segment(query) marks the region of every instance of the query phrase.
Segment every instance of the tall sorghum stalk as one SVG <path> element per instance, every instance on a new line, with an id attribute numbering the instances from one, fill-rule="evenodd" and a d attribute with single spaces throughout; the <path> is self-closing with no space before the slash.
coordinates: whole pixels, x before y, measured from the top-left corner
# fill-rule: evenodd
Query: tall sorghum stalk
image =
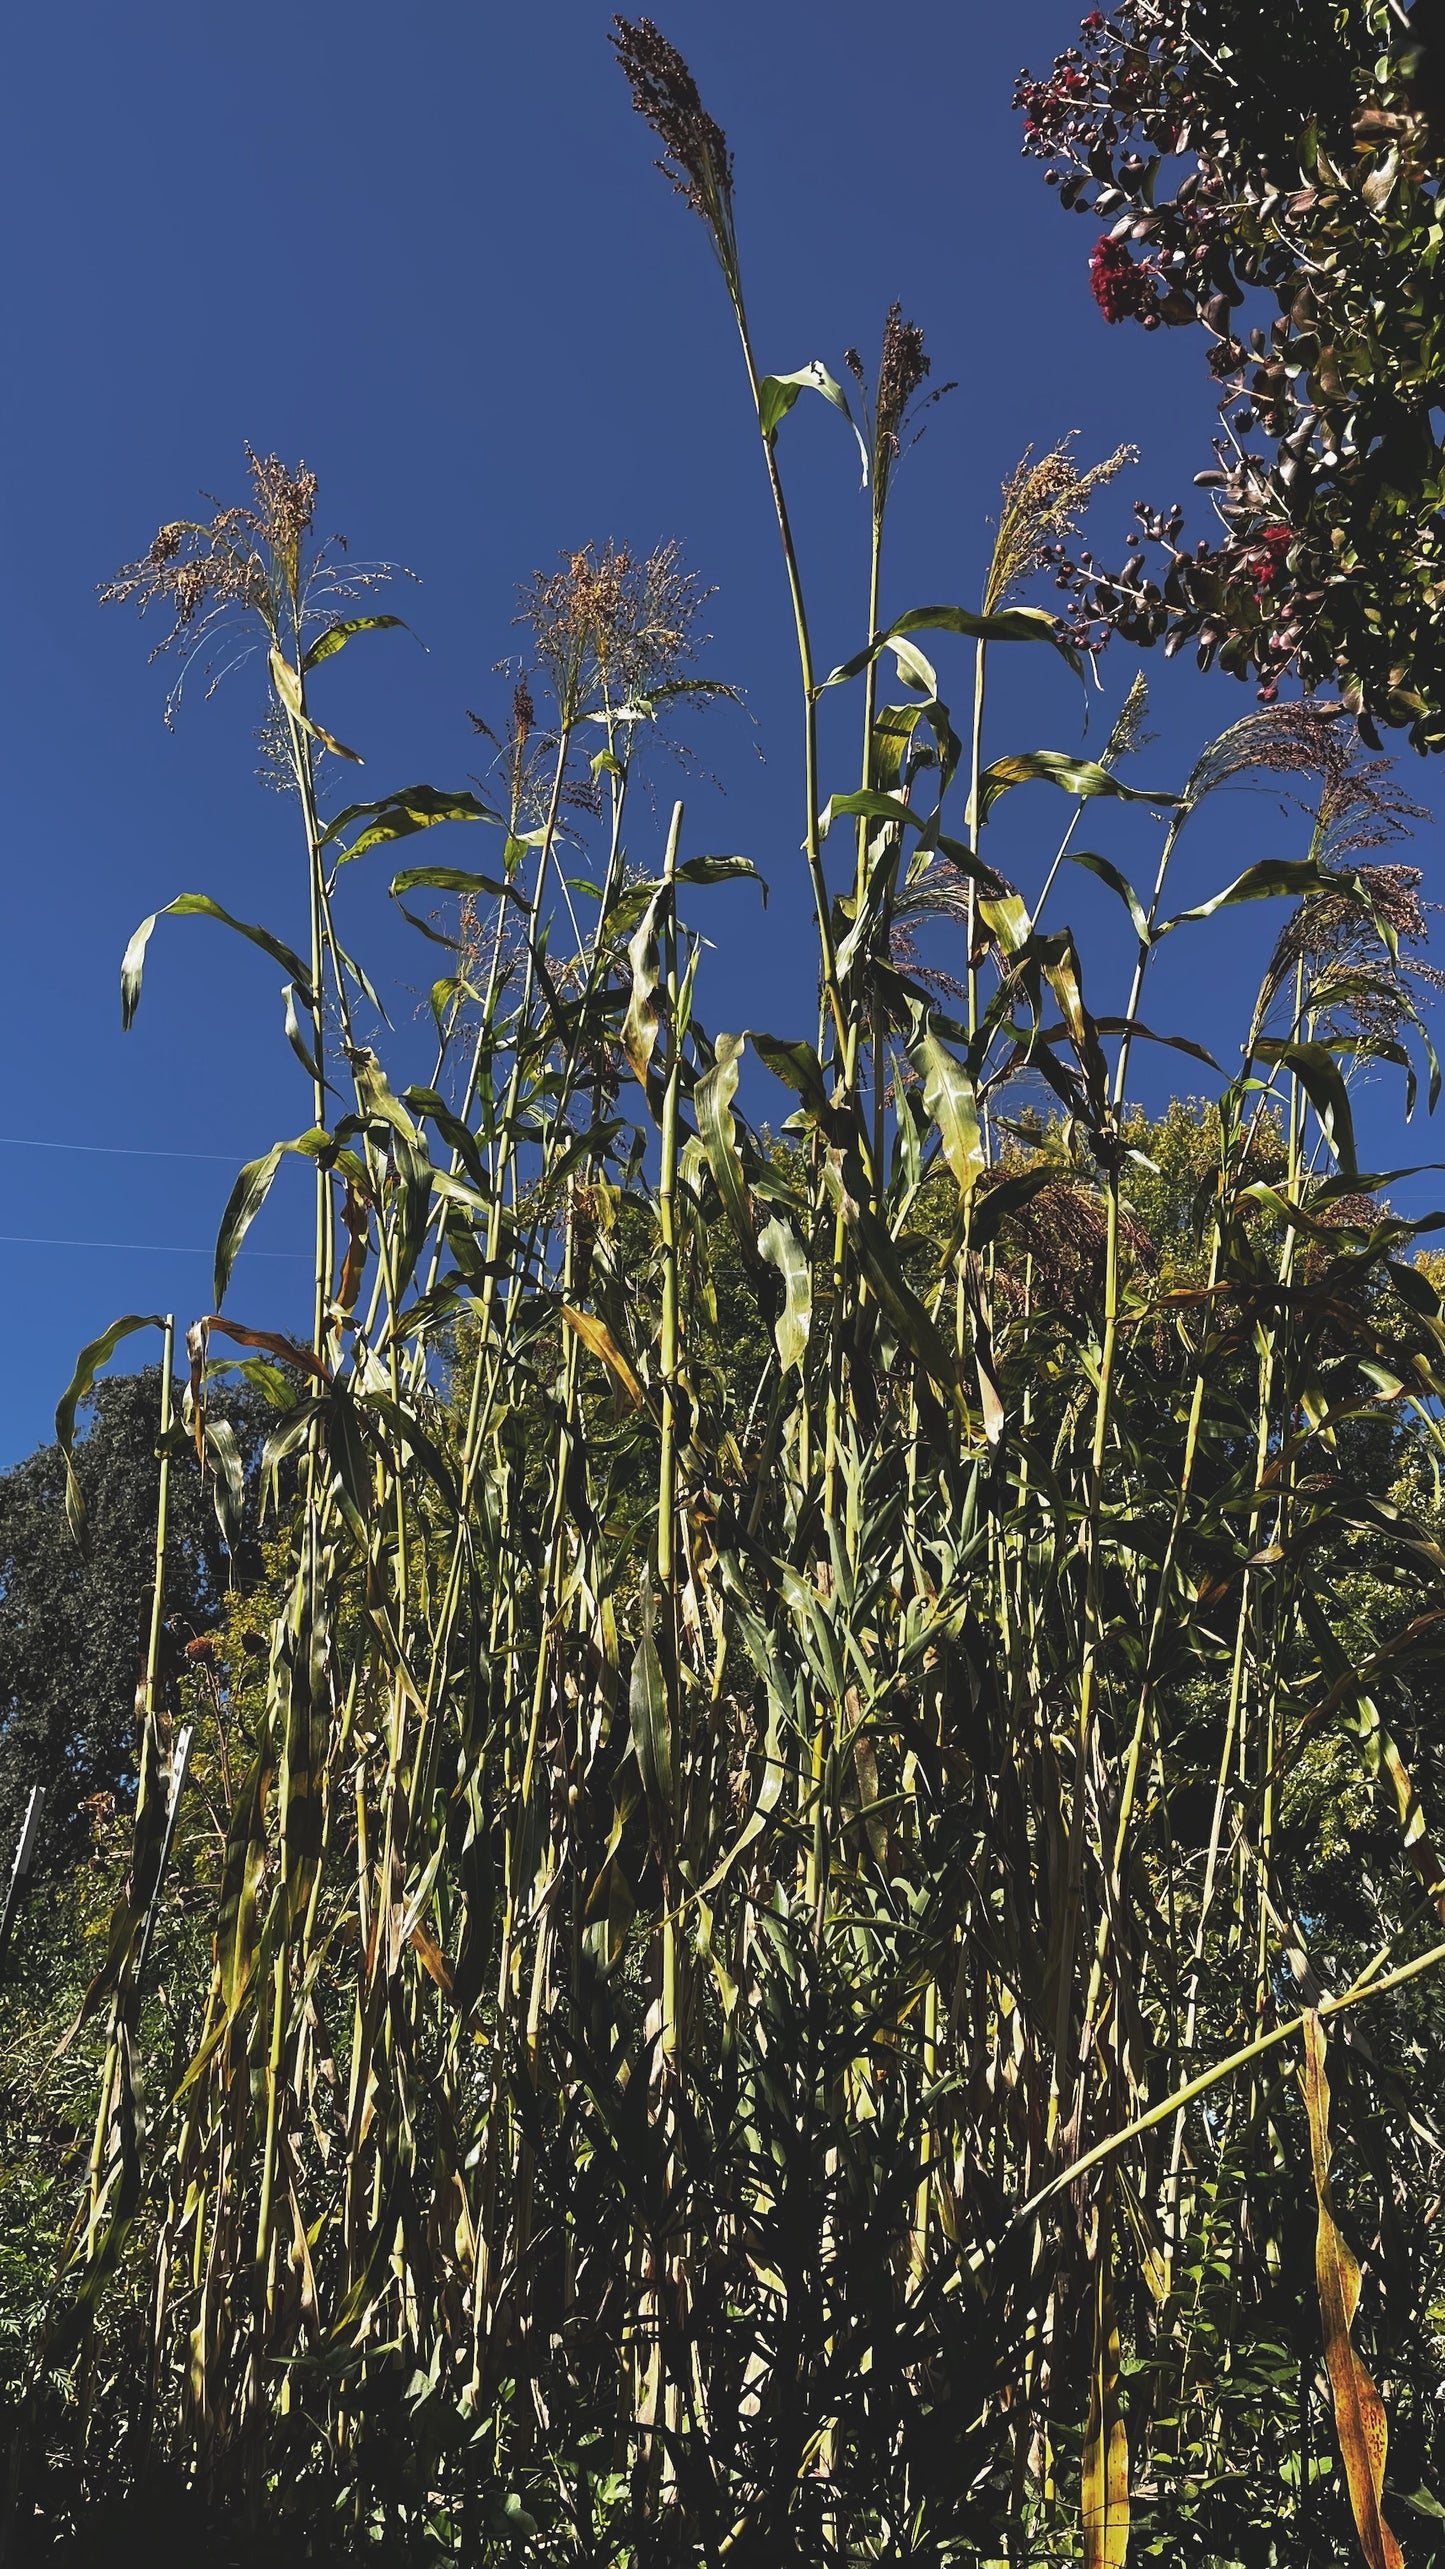
<path id="1" fill-rule="evenodd" d="M 987 754 L 984 650 L 1059 655 L 1051 619 L 1014 599 L 1048 521 L 1091 477 L 1021 466 L 982 611 L 933 606 L 883 628 L 884 502 L 922 343 L 894 310 L 871 397 L 861 650 L 862 800 L 839 884 L 830 883 L 808 603 L 777 456 L 791 407 L 828 374 L 761 375 L 742 298 L 728 147 L 674 49 L 645 21 L 618 29 L 623 66 L 721 260 L 757 412 L 803 682 L 804 847 L 818 940 L 797 970 L 799 1018 L 823 995 L 821 1042 L 710 1035 L 693 903 L 747 868 L 640 822 L 628 777 L 676 672 L 621 676 L 617 556 L 580 555 L 530 594 L 553 705 L 545 767 L 519 714 L 506 805 L 418 786 L 323 820 L 334 741 L 313 710 L 330 657 L 386 618 L 333 611 L 310 542 L 310 478 L 258 463 L 254 507 L 162 535 L 114 592 L 171 603 L 183 644 L 214 611 L 262 637 L 304 843 L 309 952 L 247 928 L 287 973 L 312 1125 L 244 1171 L 222 1227 L 216 1305 L 193 1336 L 193 1428 L 210 1458 L 209 1374 L 243 1361 L 274 1397 L 269 1568 L 222 1646 L 227 1786 L 211 1756 L 218 1716 L 184 1675 L 205 1789 L 180 1806 L 186 1903 L 147 1887 L 160 1773 L 141 1764 L 135 1876 L 89 2008 L 108 2027 L 97 2157 L 41 2358 L 49 2416 L 98 2492 L 125 2485 L 130 2423 L 216 2514 L 328 2521 L 353 2550 L 564 2562 L 1121 2561 L 1132 2523 L 1183 2555 L 1244 2556 L 1221 2490 L 1270 2464 L 1289 2541 L 1344 2540 L 1345 2501 L 1284 2465 L 1335 2433 L 1312 2372 L 1249 2372 L 1250 2339 L 1316 2344 L 1296 2201 L 1324 2163 L 1314 2017 L 1434 2057 L 1405 1996 L 1433 1965 L 1439 1867 L 1424 1820 L 1445 1563 L 1424 1515 L 1387 1517 L 1370 1435 L 1405 1479 L 1438 1444 L 1445 1315 L 1405 1225 L 1357 1180 L 1344 1069 L 1415 1035 L 1382 904 L 1405 869 L 1340 863 L 1337 838 L 1248 874 L 1199 911 L 1288 896 L 1294 946 L 1268 966 L 1242 1069 L 1211 1106 L 1145 1128 L 1125 1100 L 1147 967 L 1160 937 L 1208 930 L 1165 909 L 1182 820 L 1231 776 L 1272 769 L 1382 825 L 1384 786 L 1290 708 L 1231 727 L 1171 805 L 1148 906 L 1096 855 L 1133 929 L 1102 1024 L 1075 940 L 1037 915 L 1075 851 L 1050 829 L 1021 891 L 980 863 L 977 831 L 1002 792 L 1048 784 L 1109 819 L 1134 738 L 1123 716 L 1102 759 Z M 429 1085 L 392 1085 L 344 937 L 349 866 L 444 822 L 451 864 L 403 862 L 393 889 L 468 903 Z M 245 1233 L 289 1152 L 316 1173 L 316 1287 L 308 1341 L 223 1308 Z M 1326 1965 L 1293 1947 L 1332 1895 L 1312 1841 L 1361 1805 L 1349 1759 L 1381 1790 L 1363 1915 Z M 1434 2151 L 1357 2048 L 1329 2109 L 1363 2161 L 1383 2114 L 1415 2203 Z M 1364 1654 L 1331 1562 L 1383 1565 L 1408 1611 Z M 960 745 L 918 632 L 976 648 L 974 737 Z M 966 1022 L 910 926 L 968 921 Z M 1414 2343 L 1410 2274 L 1380 2258 L 1396 2348 Z M 124 1334 L 124 1322 L 86 1351 L 61 1422 Z M 157 1920 L 146 1990 L 127 1977 L 143 1914 Z M 910 701 L 879 703 L 890 634 Z M 1341 2148 L 1339 2223 L 1362 2208 Z"/>

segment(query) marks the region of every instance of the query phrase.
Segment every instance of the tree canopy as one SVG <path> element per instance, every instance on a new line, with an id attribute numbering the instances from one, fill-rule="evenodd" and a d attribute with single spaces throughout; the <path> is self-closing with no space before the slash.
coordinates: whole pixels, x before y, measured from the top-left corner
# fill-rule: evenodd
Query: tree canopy
<path id="1" fill-rule="evenodd" d="M 1025 150 L 1043 159 L 1065 205 L 1107 224 L 1091 257 L 1091 286 L 1107 322 L 1204 329 L 1220 399 L 1216 459 L 1196 479 L 1214 495 L 1216 531 L 1198 536 L 1181 509 L 1139 508 L 1141 529 L 1122 568 L 1105 572 L 1086 555 L 1058 562 L 1081 628 L 1175 649 L 1187 642 L 1272 698 L 1285 678 L 1334 684 L 1367 733 L 1402 727 L 1421 751 L 1445 746 L 1445 311 L 1439 178 L 1445 147 L 1445 29 L 1438 0 L 1288 0 L 1264 9 L 1243 0 L 1127 0 L 1112 13 L 1092 9 L 1046 78 L 1020 77 Z"/>
<path id="2" fill-rule="evenodd" d="M 88 1838 L 85 1804 L 94 1795 L 126 1796 L 133 1784 L 137 1686 L 143 1671 L 156 1535 L 159 1368 L 102 1378 L 93 1392 L 76 1462 L 88 1506 L 89 1544 L 83 1555 L 65 1520 L 65 1460 L 59 1444 L 47 1444 L 0 1476 L 0 1851 L 12 1847 L 32 1784 L 45 1787 L 41 1860 L 60 1860 Z M 173 1517 L 167 1555 L 168 1644 L 172 1660 L 215 1622 L 233 1572 L 208 1490 L 195 1472 L 173 1475 Z M 243 1385 L 224 1404 L 244 1454 L 254 1458 L 265 1404 Z"/>

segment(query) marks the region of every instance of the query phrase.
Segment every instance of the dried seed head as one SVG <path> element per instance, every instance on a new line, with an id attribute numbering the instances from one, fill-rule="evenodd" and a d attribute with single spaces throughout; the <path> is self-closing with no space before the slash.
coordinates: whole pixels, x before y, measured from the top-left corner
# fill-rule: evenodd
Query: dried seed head
<path id="1" fill-rule="evenodd" d="M 736 264 L 732 209 L 733 157 L 722 129 L 704 108 L 695 81 L 683 57 L 648 17 L 632 23 L 619 14 L 614 20 L 611 40 L 631 91 L 634 109 L 646 119 L 664 149 L 658 165 L 709 227 L 730 282 L 736 282 Z"/>
<path id="2" fill-rule="evenodd" d="M 1285 925 L 1271 959 L 1270 978 L 1278 988 L 1302 965 L 1306 977 L 1305 1006 L 1323 1028 L 1394 1041 L 1417 1012 L 1411 986 L 1435 993 L 1445 987 L 1445 971 L 1399 953 L 1402 946 L 1424 947 L 1430 939 L 1427 906 L 1420 898 L 1421 869 L 1390 863 L 1339 870 L 1339 890 L 1326 892 L 1304 901 Z"/>
<path id="3" fill-rule="evenodd" d="M 1384 1209 L 1375 1197 L 1359 1193 L 1352 1193 L 1333 1198 L 1328 1204 L 1314 1209 L 1316 1219 L 1331 1228 L 1373 1230 L 1386 1218 Z"/>
<path id="4" fill-rule="evenodd" d="M 1008 1217 L 1010 1229 L 1022 1243 L 1032 1266 L 1032 1289 L 1035 1300 L 1072 1312 L 1096 1303 L 1104 1287 L 1108 1231 L 1104 1199 L 1086 1184 L 1062 1175 L 1048 1181 L 1030 1201 Z M 1158 1253 L 1148 1231 L 1126 1208 L 1120 1208 L 1120 1245 L 1130 1265 L 1152 1269 L 1158 1266 Z M 1012 1155 L 980 1182 L 983 1189 L 990 1189 L 1028 1164 Z M 1021 1294 L 1020 1260 L 1009 1261 L 1008 1278 L 1015 1297 Z"/>
<path id="5" fill-rule="evenodd" d="M 1148 684 L 1143 672 L 1136 672 L 1118 716 L 1110 732 L 1100 763 L 1110 767 L 1146 746 L 1154 736 L 1145 732 L 1144 725 L 1148 704 Z"/>
<path id="6" fill-rule="evenodd" d="M 880 451 L 887 445 L 895 456 L 899 451 L 900 431 L 908 406 L 931 370 L 921 325 L 902 319 L 901 304 L 894 302 L 885 319 L 879 369 L 876 410 L 876 436 Z"/>
<path id="7" fill-rule="evenodd" d="M 856 347 L 844 351 L 844 364 L 859 388 L 871 455 L 874 520 L 882 520 L 893 467 L 903 451 L 912 407 L 932 369 L 921 324 L 903 319 L 901 304 L 894 302 L 885 316 L 875 393 L 871 400 L 866 370 Z M 951 382 L 934 388 L 918 407 L 927 409 L 957 387 Z M 905 442 L 916 443 L 923 430 L 915 428 Z"/>
<path id="8" fill-rule="evenodd" d="M 123 567 L 99 589 L 101 603 L 134 603 L 143 614 L 157 602 L 169 611 L 172 624 L 152 656 L 177 648 L 182 667 L 167 703 L 167 720 L 172 719 L 186 674 L 198 654 L 221 641 L 224 626 L 229 641 L 236 641 L 235 622 L 256 618 L 268 639 L 293 657 L 304 629 L 325 620 L 340 600 L 355 597 L 390 577 L 388 565 L 349 565 L 343 574 L 333 557 L 346 549 L 341 538 L 310 544 L 318 492 L 317 476 L 302 463 L 292 469 L 274 454 L 261 458 L 248 444 L 246 451 L 253 496 L 250 505 L 216 506 L 209 521 L 176 520 L 163 523 L 144 555 Z M 233 667 L 260 638 L 254 631 L 224 664 Z"/>
<path id="9" fill-rule="evenodd" d="M 696 630 L 702 609 L 713 592 L 686 568 L 681 546 L 673 541 L 638 561 L 625 546 L 586 547 L 563 556 L 563 569 L 549 576 L 537 572 L 521 591 L 519 620 L 531 628 L 537 658 L 551 680 L 560 708 L 570 719 L 594 693 L 616 709 L 652 695 L 661 686 L 679 684 L 681 672 L 707 638 Z"/>
<path id="10" fill-rule="evenodd" d="M 246 450 L 256 497 L 255 511 L 234 514 L 249 523 L 283 568 L 293 598 L 299 598 L 302 547 L 312 525 L 318 493 L 317 477 L 302 462 L 291 472 L 275 454 L 260 459 L 248 445 Z"/>
<path id="11" fill-rule="evenodd" d="M 1320 777 L 1326 784 L 1350 765 L 1354 745 L 1341 730 L 1342 708 L 1335 702 L 1306 699 L 1272 705 L 1235 722 L 1204 751 L 1186 783 L 1185 796 L 1191 802 L 1235 777 L 1255 769 L 1282 774 Z"/>
<path id="12" fill-rule="evenodd" d="M 1112 480 L 1126 464 L 1137 461 L 1137 449 L 1125 444 L 1099 463 L 1081 471 L 1071 454 L 1076 432 L 1072 432 L 1036 460 L 1030 447 L 1002 486 L 998 531 L 984 591 L 984 613 L 994 612 L 1046 563 L 1054 545 L 1078 532 L 1096 491 Z"/>

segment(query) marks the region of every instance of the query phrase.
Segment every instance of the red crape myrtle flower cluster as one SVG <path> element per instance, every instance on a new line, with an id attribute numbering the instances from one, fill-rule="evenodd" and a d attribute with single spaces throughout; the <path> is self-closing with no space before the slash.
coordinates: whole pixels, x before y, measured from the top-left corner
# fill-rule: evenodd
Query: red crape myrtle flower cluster
<path id="1" fill-rule="evenodd" d="M 1106 234 L 1096 244 L 1090 259 L 1090 285 L 1095 300 L 1107 321 L 1114 324 L 1130 318 L 1138 319 L 1146 329 L 1159 328 L 1162 316 L 1157 290 L 1158 273 L 1152 263 L 1134 261 L 1125 242 Z"/>

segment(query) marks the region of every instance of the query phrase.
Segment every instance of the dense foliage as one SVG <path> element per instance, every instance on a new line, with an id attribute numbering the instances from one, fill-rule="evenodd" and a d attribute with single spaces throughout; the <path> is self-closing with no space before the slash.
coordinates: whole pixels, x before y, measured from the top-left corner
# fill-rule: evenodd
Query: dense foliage
<path id="1" fill-rule="evenodd" d="M 109 593 L 169 614 L 177 652 L 259 639 L 299 820 L 298 938 L 235 920 L 202 893 L 172 903 L 188 934 L 240 933 L 282 966 L 310 1119 L 237 1178 L 179 1419 L 166 1418 L 132 1828 L 71 1877 L 80 1933 L 114 1892 L 85 1991 L 26 1983 L 27 2027 L 74 1996 L 79 2023 L 42 2096 L 47 2229 L 74 2206 L 12 2404 L 11 2538 L 94 2548 L 120 2505 L 239 2551 L 558 2564 L 1170 2561 L 1297 2568 L 1335 2558 L 1443 2560 L 1439 2215 L 1445 1871 L 1435 1850 L 1445 1566 L 1438 1470 L 1445 1347 L 1440 1271 L 1355 1151 L 1351 1082 L 1362 1067 L 1438 1086 L 1418 1004 L 1419 878 L 1394 849 L 1412 811 L 1334 703 L 1269 706 L 1226 731 L 1173 789 L 1137 782 L 1138 688 L 1100 756 L 989 750 L 989 658 L 1066 650 L 1052 617 L 1016 597 L 1098 481 L 1055 451 L 1011 477 L 982 601 L 882 615 L 893 470 L 929 371 L 920 331 L 890 312 L 878 365 L 763 374 L 751 340 L 729 146 L 672 46 L 645 20 L 616 27 L 631 94 L 714 249 L 741 343 L 798 646 L 804 759 L 797 813 L 816 922 L 793 1034 L 710 1030 L 701 921 L 711 900 L 757 897 L 747 861 L 691 854 L 681 805 L 658 849 L 637 780 L 657 728 L 697 710 L 696 591 L 676 557 L 579 550 L 526 594 L 533 660 L 499 729 L 496 796 L 416 785 L 321 818 L 334 657 L 389 624 L 312 534 L 315 480 L 255 457 L 247 504 L 165 527 Z M 160 1639 L 182 1473 L 227 1473 L 213 1402 L 237 1371 L 278 1413 L 261 1468 L 267 1547 L 172 1703 Z M 1149 1126 L 1127 1103 L 1154 953 L 1223 913 L 1259 930 L 1259 999 L 1210 1095 Z M 432 1079 L 397 1090 L 371 1042 L 372 989 L 344 931 L 348 867 L 443 823 L 483 864 L 407 862 L 390 888 L 446 950 Z M 858 651 L 818 671 L 784 479 L 789 415 L 809 393 L 862 424 Z M 288 1153 L 314 1172 L 316 1308 L 306 1343 L 226 1308 L 236 1252 Z M 1308 807 L 1298 850 L 1171 910 L 1174 852 L 1203 804 L 1263 770 Z M 1127 923 L 1126 987 L 1101 1000 L 1060 906 L 1076 867 L 1106 887 Z M 1125 798 L 1157 816 L 1152 884 L 1073 840 Z M 1001 797 L 1027 789 L 1043 823 L 1025 889 L 981 852 Z M 835 687 L 857 707 L 858 783 L 825 791 L 817 709 Z M 967 653 L 965 744 L 924 649 Z M 129 1317 L 84 1351 L 60 1421 L 138 1326 Z M 124 1015 L 139 1006 L 153 917 L 124 958 Z"/>
<path id="2" fill-rule="evenodd" d="M 62 1535 L 66 1461 L 59 1445 L 47 1446 L 0 1476 L 0 1846 L 13 1843 L 32 1785 L 41 1784 L 47 1796 L 39 1863 L 70 1856 L 87 1836 L 97 1797 L 115 1799 L 133 1778 L 137 1690 L 143 1676 L 153 1577 L 159 1469 L 157 1446 L 159 1372 L 106 1378 L 96 1386 L 76 1468 L 88 1498 L 91 1539 L 87 1558 Z M 187 1648 L 215 1624 L 234 1572 L 209 1489 L 187 1475 L 176 1482 L 169 1532 L 166 1673 L 176 1675 Z M 259 1453 L 265 1405 L 241 1385 L 224 1402 L 243 1479 Z M 255 1568 L 242 1552 L 240 1575 Z"/>
<path id="3" fill-rule="evenodd" d="M 1376 726 L 1404 727 L 1422 750 L 1445 745 L 1445 306 L 1439 178 L 1445 147 L 1445 18 L 1436 0 L 1289 0 L 1265 10 L 1241 0 L 1127 0 L 1111 14 L 1093 9 L 1047 78 L 1020 77 L 1026 149 L 1043 157 L 1065 204 L 1107 222 L 1090 262 L 1093 290 L 1107 321 L 1204 327 L 1221 393 L 1217 465 L 1197 478 L 1214 492 L 1219 531 L 1196 539 L 1181 510 L 1140 510 L 1143 540 L 1120 572 L 1104 573 L 1089 559 L 1060 563 L 1083 627 L 1174 647 L 1196 639 L 1200 655 L 1275 692 L 1285 676 L 1334 685 L 1373 739 Z"/>

